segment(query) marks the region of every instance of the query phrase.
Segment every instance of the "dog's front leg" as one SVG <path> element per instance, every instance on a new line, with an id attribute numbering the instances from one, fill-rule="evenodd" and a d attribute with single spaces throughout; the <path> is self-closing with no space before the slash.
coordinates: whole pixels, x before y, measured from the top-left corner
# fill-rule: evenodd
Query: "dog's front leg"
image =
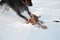
<path id="1" fill-rule="evenodd" d="M 16 2 L 15 4 L 12 5 L 14 6 L 10 5 L 10 6 L 17 14 L 19 16 L 23 18 L 27 21 L 29 20 L 24 16 L 23 16 L 19 10 L 19 6 Z"/>
<path id="2" fill-rule="evenodd" d="M 31 18 L 31 13 L 28 8 L 26 11 Z"/>

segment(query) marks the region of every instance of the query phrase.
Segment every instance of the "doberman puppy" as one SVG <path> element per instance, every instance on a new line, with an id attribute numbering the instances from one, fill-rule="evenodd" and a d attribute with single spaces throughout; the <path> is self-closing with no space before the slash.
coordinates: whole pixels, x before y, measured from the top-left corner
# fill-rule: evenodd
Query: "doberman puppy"
<path id="1" fill-rule="evenodd" d="M 23 18 L 27 21 L 29 20 L 24 16 L 21 14 L 21 12 L 26 11 L 27 12 L 29 16 L 31 16 L 31 12 L 29 10 L 28 6 L 32 6 L 32 4 L 31 0 L 1 0 L 0 3 L 0 5 L 4 5 L 2 4 L 7 3 L 18 15 Z"/>

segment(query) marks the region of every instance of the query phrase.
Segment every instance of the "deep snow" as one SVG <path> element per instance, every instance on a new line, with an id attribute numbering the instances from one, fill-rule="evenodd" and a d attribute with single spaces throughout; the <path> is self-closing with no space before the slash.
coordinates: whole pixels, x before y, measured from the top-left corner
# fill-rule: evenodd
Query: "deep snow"
<path id="1" fill-rule="evenodd" d="M 5 6 L 1 6 L 0 9 L 0 40 L 60 40 L 60 23 L 52 22 L 55 20 L 60 20 L 60 11 L 59 4 L 60 6 L 59 2 L 60 3 L 59 1 L 45 1 L 33 0 L 33 6 L 31 7 L 29 7 L 31 12 L 34 14 L 37 14 L 35 15 L 40 16 L 41 15 L 40 21 L 41 19 L 44 23 L 48 28 L 49 29 L 44 30 L 40 28 L 37 28 L 35 25 L 27 24 L 26 23 L 24 20 L 25 19 L 20 18 L 16 13 L 17 12 L 14 12 L 11 8 L 7 7 L 10 9 L 6 10 L 5 9 L 4 10 Z M 24 13 L 26 12 L 21 13 L 23 14 Z M 24 15 L 25 15 L 26 14 L 24 14 Z"/>

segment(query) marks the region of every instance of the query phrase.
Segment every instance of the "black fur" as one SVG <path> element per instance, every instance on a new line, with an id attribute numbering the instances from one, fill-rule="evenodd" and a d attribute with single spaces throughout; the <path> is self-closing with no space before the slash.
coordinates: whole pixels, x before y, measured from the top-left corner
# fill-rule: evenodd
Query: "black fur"
<path id="1" fill-rule="evenodd" d="M 29 5 L 26 5 L 24 2 L 26 1 L 24 0 L 1 0 L 0 5 L 4 5 L 2 4 L 7 3 L 18 15 L 23 18 L 27 21 L 29 20 L 24 16 L 20 13 L 24 11 L 28 12 L 28 13 L 30 17 L 31 13 L 28 8 Z M 30 5 L 31 7 L 32 5 L 32 4 L 31 0 L 29 0 L 31 4 Z"/>

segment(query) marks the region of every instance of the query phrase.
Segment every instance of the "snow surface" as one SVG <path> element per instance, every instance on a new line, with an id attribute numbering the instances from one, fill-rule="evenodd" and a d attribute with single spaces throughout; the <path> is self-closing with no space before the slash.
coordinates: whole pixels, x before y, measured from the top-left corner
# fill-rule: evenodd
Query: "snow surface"
<path id="1" fill-rule="evenodd" d="M 40 28 L 37 28 L 35 25 L 27 24 L 26 23 L 24 20 L 25 19 L 23 19 L 16 14 L 16 12 L 14 12 L 9 6 L 6 11 L 5 9 L 5 6 L 0 6 L 0 40 L 60 40 L 60 23 L 52 22 L 55 20 L 60 20 L 60 1 L 56 1 L 52 0 L 54 1 L 48 1 L 50 0 L 46 1 L 42 0 L 43 1 L 39 0 L 32 0 L 33 4 L 33 6 L 31 7 L 29 7 L 29 9 L 32 13 L 37 15 L 38 16 L 42 15 L 41 16 L 40 21 L 41 19 L 44 23 L 44 24 L 49 28 L 45 30 Z M 28 15 L 26 14 L 25 13 L 24 11 L 22 14 L 24 13 L 25 14 L 23 15 Z M 28 17 L 30 16 L 26 16 Z"/>

